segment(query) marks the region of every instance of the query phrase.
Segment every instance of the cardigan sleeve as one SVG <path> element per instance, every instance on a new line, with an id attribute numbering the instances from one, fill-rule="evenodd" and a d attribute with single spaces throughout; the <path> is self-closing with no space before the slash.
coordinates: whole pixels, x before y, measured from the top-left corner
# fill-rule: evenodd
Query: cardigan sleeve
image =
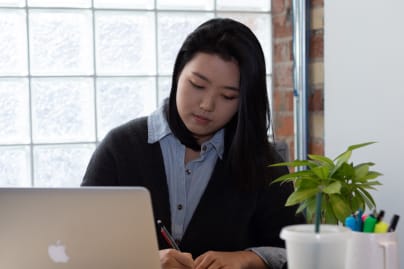
<path id="1" fill-rule="evenodd" d="M 292 183 L 278 183 L 270 184 L 273 180 L 282 175 L 288 173 L 287 167 L 268 167 L 267 178 L 268 182 L 259 195 L 256 212 L 254 218 L 254 228 L 255 247 L 248 248 L 264 260 L 269 269 L 280 269 L 287 268 L 287 259 L 284 241 L 279 236 L 282 228 L 289 225 L 305 223 L 305 217 L 301 214 L 296 214 L 297 206 L 287 207 L 285 205 L 287 199 L 292 192 L 294 188 Z"/>
<path id="2" fill-rule="evenodd" d="M 114 142 L 113 135 L 112 133 L 109 133 L 97 147 L 90 160 L 85 173 L 82 181 L 81 186 L 112 186 L 117 185 L 118 171 L 117 162 L 119 162 L 112 146 Z"/>
<path id="3" fill-rule="evenodd" d="M 269 269 L 282 269 L 287 268 L 287 261 L 286 250 L 285 248 L 271 247 L 258 247 L 254 248 L 248 249 L 252 251 L 262 259 Z"/>
<path id="4" fill-rule="evenodd" d="M 141 165 L 141 159 L 146 160 L 151 159 L 146 156 L 151 151 L 144 150 L 147 145 L 147 127 L 146 118 L 142 117 L 128 122 L 111 130 L 97 147 L 90 160 L 83 178 L 81 186 L 106 186 L 127 185 L 136 182 L 132 180 L 139 178 L 139 173 L 142 169 L 138 169 Z"/>
<path id="5" fill-rule="evenodd" d="M 279 236 L 281 230 L 284 226 L 302 223 L 306 222 L 305 221 L 302 215 L 295 215 L 296 207 L 285 207 L 284 204 L 291 191 L 293 186 L 285 184 L 274 184 L 269 187 L 269 190 L 263 193 L 259 203 L 261 207 L 255 217 L 255 223 L 254 227 L 256 227 L 255 234 L 256 241 L 255 242 L 256 247 L 248 248 L 253 252 L 263 259 L 263 260 L 270 269 L 282 269 L 287 267 L 287 260 L 284 241 Z M 268 242 L 271 242 L 269 246 Z"/>

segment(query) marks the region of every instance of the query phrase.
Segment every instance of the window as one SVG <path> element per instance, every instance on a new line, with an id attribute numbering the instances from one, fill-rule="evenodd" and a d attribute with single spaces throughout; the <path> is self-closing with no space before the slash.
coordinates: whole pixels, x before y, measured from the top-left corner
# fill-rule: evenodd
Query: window
<path id="1" fill-rule="evenodd" d="M 186 35 L 205 20 L 215 17 L 230 17 L 244 22 L 256 33 L 263 47 L 266 57 L 269 82 L 271 71 L 271 32 L 270 1 L 256 0 L 136 0 L 0 0 L 0 186 L 36 186 L 40 187 L 75 186 L 79 185 L 90 157 L 98 143 L 110 129 L 131 119 L 148 114 L 156 108 L 169 93 L 171 71 L 176 54 Z"/>

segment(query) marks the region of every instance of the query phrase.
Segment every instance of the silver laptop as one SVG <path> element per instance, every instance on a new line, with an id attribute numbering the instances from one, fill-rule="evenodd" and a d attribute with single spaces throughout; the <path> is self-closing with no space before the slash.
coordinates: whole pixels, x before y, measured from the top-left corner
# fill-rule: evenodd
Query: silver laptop
<path id="1" fill-rule="evenodd" d="M 149 192 L 144 188 L 133 187 L 125 188 L 84 187 L 82 188 L 50 188 L 46 189 L 32 188 L 0 188 L 0 268 L 9 269 L 22 269 L 26 268 L 45 269 L 63 268 L 68 269 L 160 269 L 160 266 L 153 214 Z"/>

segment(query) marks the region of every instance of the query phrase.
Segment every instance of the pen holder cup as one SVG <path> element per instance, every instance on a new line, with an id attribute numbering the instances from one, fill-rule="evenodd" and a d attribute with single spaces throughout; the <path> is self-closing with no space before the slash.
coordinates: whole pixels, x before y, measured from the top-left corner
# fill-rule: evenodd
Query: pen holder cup
<path id="1" fill-rule="evenodd" d="M 398 250 L 399 246 L 396 232 L 378 233 L 352 232 L 348 246 L 347 261 L 346 269 L 399 269 L 399 261 Z"/>
<path id="2" fill-rule="evenodd" d="M 351 233 L 352 233 L 350 229 L 336 225 L 328 225 L 324 224 L 320 225 L 320 233 L 315 233 L 315 226 L 310 224 L 305 224 L 301 225 L 293 225 L 284 227 L 281 231 L 280 237 L 285 240 L 288 263 L 288 269 L 341 269 L 345 268 L 346 262 L 347 247 Z"/>

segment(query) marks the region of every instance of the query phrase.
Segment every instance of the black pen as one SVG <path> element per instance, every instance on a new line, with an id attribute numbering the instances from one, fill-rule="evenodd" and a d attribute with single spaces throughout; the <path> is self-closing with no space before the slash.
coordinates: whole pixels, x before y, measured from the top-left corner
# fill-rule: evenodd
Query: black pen
<path id="1" fill-rule="evenodd" d="M 167 242 L 170 246 L 171 247 L 175 249 L 180 251 L 180 249 L 178 245 L 176 244 L 175 240 L 163 224 L 161 220 L 157 220 L 157 223 L 159 227 L 161 233 L 163 237 Z"/>
<path id="2" fill-rule="evenodd" d="M 388 229 L 388 232 L 394 232 L 396 228 L 399 218 L 399 217 L 400 216 L 395 214 L 392 219 L 390 223 L 390 225 Z"/>
<path id="3" fill-rule="evenodd" d="M 385 213 L 384 210 L 380 210 L 380 211 L 376 218 L 378 223 L 379 222 L 383 219 Z"/>

